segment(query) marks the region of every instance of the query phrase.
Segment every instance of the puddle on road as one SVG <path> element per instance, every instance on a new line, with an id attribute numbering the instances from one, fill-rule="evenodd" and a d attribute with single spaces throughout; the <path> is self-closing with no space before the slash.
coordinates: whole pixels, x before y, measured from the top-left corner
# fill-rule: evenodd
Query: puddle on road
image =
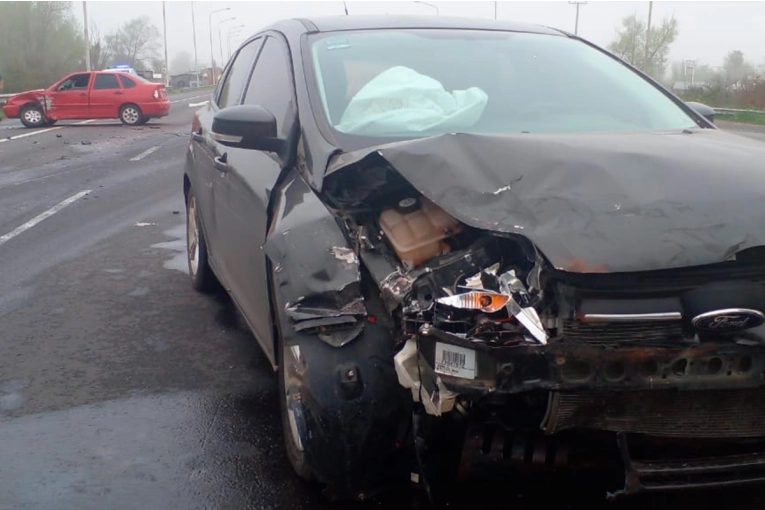
<path id="1" fill-rule="evenodd" d="M 163 234 L 175 240 L 155 244 L 150 247 L 154 248 L 165 249 L 176 253 L 173 257 L 165 262 L 163 266 L 168 269 L 180 271 L 185 274 L 189 273 L 188 268 L 186 234 L 186 227 L 184 223 L 178 226 L 164 232 Z"/>

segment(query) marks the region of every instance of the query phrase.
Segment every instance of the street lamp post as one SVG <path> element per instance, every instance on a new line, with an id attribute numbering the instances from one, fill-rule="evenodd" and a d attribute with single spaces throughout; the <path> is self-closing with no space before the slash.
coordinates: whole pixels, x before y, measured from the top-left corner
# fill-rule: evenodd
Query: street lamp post
<path id="1" fill-rule="evenodd" d="M 426 5 L 435 9 L 436 10 L 436 14 L 439 15 L 440 14 L 439 9 L 436 5 L 423 1 L 416 0 L 414 3 L 417 3 Z"/>
<path id="2" fill-rule="evenodd" d="M 211 64 L 212 84 L 216 84 L 216 76 L 214 54 L 213 42 L 212 21 L 212 16 L 217 13 L 230 10 L 230 8 L 222 8 L 209 13 L 208 21 L 209 21 L 210 48 L 211 54 Z"/>
<path id="3" fill-rule="evenodd" d="M 232 27 L 230 27 L 228 31 L 228 47 L 227 45 L 228 53 L 228 57 L 230 60 L 231 56 L 231 39 L 232 35 L 237 35 L 242 32 L 240 30 L 246 26 L 242 24 Z"/>
<path id="4" fill-rule="evenodd" d="M 170 82 L 169 81 L 169 65 L 168 61 L 167 38 L 166 15 L 165 5 L 165 1 L 162 2 L 163 24 L 164 53 L 164 78 L 165 86 L 168 87 Z"/>
<path id="5" fill-rule="evenodd" d="M 198 56 L 197 47 L 196 28 L 195 19 L 194 4 L 193 0 L 191 2 L 192 31 L 193 36 L 194 58 L 194 69 L 196 84 L 197 88 L 199 85 L 199 77 Z"/>
<path id="6" fill-rule="evenodd" d="M 218 24 L 219 41 L 219 45 L 221 61 L 221 65 L 225 64 L 224 63 L 223 50 L 222 41 L 221 28 L 224 23 L 231 21 L 236 19 L 236 17 L 231 17 L 220 21 Z"/>
<path id="7" fill-rule="evenodd" d="M 579 12 L 580 6 L 584 5 L 588 3 L 586 1 L 582 1 L 576 0 L 578 1 L 569 1 L 569 4 L 575 5 L 576 7 L 575 29 L 575 35 L 578 35 Z"/>
<path id="8" fill-rule="evenodd" d="M 87 6 L 87 2 L 83 0 L 83 7 L 84 29 L 84 36 L 86 45 L 85 54 L 85 62 L 87 71 L 91 71 L 90 41 L 89 36 L 88 19 Z"/>

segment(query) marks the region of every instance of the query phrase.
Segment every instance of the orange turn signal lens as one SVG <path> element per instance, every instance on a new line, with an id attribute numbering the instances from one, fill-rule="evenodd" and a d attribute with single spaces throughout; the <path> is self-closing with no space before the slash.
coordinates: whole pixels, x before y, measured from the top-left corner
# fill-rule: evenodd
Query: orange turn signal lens
<path id="1" fill-rule="evenodd" d="M 444 297 L 437 299 L 437 303 L 442 304 L 456 308 L 480 310 L 489 313 L 493 313 L 502 309 L 509 300 L 509 296 L 489 292 L 473 291 L 467 293 Z"/>

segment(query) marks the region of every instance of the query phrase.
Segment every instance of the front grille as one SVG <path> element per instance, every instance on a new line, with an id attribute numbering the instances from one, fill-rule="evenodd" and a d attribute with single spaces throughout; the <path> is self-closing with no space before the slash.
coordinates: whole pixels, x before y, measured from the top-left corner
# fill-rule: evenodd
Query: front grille
<path id="1" fill-rule="evenodd" d="M 551 434 L 568 429 L 590 429 L 643 434 L 662 437 L 711 438 L 732 438 L 765 437 L 765 388 L 739 390 L 677 391 L 664 390 L 623 392 L 614 394 L 572 393 L 557 392 L 552 395 L 549 409 L 544 426 L 546 433 Z"/>
<path id="2" fill-rule="evenodd" d="M 563 321 L 563 335 L 565 339 L 575 341 L 593 344 L 610 344 L 627 343 L 650 344 L 678 341 L 684 339 L 683 325 L 681 321 L 634 322 L 592 323 L 585 323 L 575 320 L 568 319 Z"/>

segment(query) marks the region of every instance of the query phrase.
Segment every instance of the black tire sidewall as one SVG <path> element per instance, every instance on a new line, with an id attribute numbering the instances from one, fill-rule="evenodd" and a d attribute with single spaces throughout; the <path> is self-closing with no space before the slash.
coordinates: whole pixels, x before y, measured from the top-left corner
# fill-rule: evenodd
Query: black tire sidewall
<path id="1" fill-rule="evenodd" d="M 187 253 L 187 260 L 189 268 L 189 275 L 194 289 L 200 292 L 209 293 L 215 289 L 215 277 L 209 265 L 206 241 L 199 217 L 199 204 L 191 189 L 189 189 L 186 204 L 186 231 Z M 192 273 L 191 268 L 188 247 L 189 237 L 188 239 L 189 203 L 193 198 L 196 202 L 196 224 L 198 232 L 198 257 L 196 274 Z"/>
<path id="2" fill-rule="evenodd" d="M 277 351 L 278 359 L 278 369 L 277 373 L 279 390 L 278 394 L 280 411 L 283 431 L 286 454 L 291 465 L 298 476 L 307 482 L 315 481 L 315 477 L 306 460 L 305 451 L 300 451 L 294 441 L 289 420 L 287 405 L 285 381 L 285 376 L 284 372 L 285 368 L 284 357 L 286 347 L 280 336 L 278 339 L 278 347 Z"/>

